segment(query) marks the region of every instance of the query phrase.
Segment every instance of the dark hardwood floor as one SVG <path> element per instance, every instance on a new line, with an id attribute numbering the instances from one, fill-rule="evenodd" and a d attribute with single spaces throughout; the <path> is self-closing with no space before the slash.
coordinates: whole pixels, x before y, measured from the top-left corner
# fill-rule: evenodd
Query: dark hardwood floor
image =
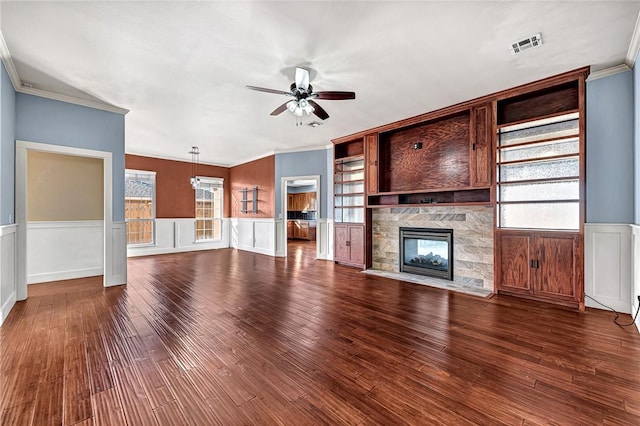
<path id="1" fill-rule="evenodd" d="M 29 300 L 17 304 L 0 331 L 0 425 L 56 424 L 200 425 L 413 424 L 640 424 L 640 337 L 635 329 L 614 326 L 611 313 L 595 310 L 577 311 L 506 297 L 484 299 L 362 274 L 353 269 L 314 259 L 313 245 L 293 243 L 285 260 L 230 249 L 130 259 L 128 285 L 103 290 L 99 277 L 29 286 Z"/>

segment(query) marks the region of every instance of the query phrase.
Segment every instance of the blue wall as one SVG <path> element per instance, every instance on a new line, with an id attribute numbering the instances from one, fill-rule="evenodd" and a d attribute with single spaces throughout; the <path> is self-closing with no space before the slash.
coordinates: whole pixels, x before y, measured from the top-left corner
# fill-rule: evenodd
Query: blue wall
<path id="1" fill-rule="evenodd" d="M 326 149 L 319 150 L 288 153 L 276 154 L 275 159 L 275 189 L 276 217 L 279 217 L 282 213 L 281 177 L 286 177 L 305 176 L 320 175 L 320 218 L 327 218 L 327 209 L 328 203 L 329 191 L 328 184 L 327 155 L 331 155 L 331 151 Z"/>
<path id="2" fill-rule="evenodd" d="M 0 66 L 0 225 L 15 223 L 15 210 L 14 212 L 15 198 L 14 185 L 15 179 L 15 143 L 16 135 L 15 131 L 16 115 L 15 92 L 7 72 L 2 63 Z"/>
<path id="3" fill-rule="evenodd" d="M 597 79 L 587 82 L 586 101 L 587 122 L 586 137 L 586 221 L 590 223 L 632 223 L 634 219 L 634 197 L 634 114 L 633 73 L 629 71 Z"/>
<path id="4" fill-rule="evenodd" d="M 26 141 L 111 152 L 113 164 L 113 221 L 124 221 L 124 115 L 81 106 L 25 94 L 19 93 L 16 96 L 16 139 Z"/>

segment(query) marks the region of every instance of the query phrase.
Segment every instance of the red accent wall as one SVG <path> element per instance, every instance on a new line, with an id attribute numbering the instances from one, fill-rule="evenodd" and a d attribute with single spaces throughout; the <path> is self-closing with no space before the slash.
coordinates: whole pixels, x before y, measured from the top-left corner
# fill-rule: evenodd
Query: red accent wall
<path id="1" fill-rule="evenodd" d="M 194 191 L 190 185 L 189 180 L 192 174 L 192 164 L 187 162 L 125 154 L 125 168 L 130 169 L 156 172 L 156 218 L 195 218 L 195 196 Z M 197 175 L 205 177 L 224 178 L 224 206 L 223 217 L 229 217 L 230 209 L 230 168 L 199 164 Z"/>
<path id="2" fill-rule="evenodd" d="M 231 217 L 271 218 L 275 218 L 275 156 L 271 155 L 260 159 L 232 167 L 230 170 L 231 194 Z M 241 213 L 242 203 L 242 189 L 246 188 L 250 190 L 257 185 L 258 188 L 258 213 Z M 251 191 L 249 191 L 248 198 L 251 199 Z"/>

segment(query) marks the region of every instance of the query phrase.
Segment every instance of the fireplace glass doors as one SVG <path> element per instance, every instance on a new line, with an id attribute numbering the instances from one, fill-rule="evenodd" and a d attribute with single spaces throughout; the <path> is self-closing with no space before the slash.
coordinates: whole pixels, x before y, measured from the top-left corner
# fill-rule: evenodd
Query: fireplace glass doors
<path id="1" fill-rule="evenodd" d="M 449 280 L 453 280 L 453 229 L 404 228 L 400 228 L 400 272 L 404 272 L 441 278 Z"/>

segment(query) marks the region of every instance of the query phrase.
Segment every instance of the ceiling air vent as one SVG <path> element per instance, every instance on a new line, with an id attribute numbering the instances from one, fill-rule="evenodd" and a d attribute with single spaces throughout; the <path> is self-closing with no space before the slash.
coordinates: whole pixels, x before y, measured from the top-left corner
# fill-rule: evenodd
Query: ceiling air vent
<path id="1" fill-rule="evenodd" d="M 509 47 L 511 54 L 515 55 L 522 52 L 522 51 L 542 45 L 541 33 L 538 33 L 530 37 L 511 43 Z"/>

